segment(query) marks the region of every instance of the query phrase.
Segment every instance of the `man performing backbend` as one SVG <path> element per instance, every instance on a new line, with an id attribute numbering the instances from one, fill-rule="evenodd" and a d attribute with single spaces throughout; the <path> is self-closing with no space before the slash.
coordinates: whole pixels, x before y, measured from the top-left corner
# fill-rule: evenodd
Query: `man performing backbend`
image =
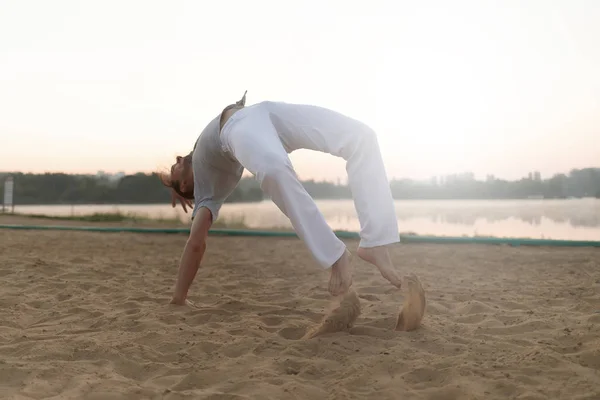
<path id="1" fill-rule="evenodd" d="M 181 258 L 177 280 L 171 304 L 185 305 L 189 288 L 195 276 L 206 248 L 206 239 L 210 226 L 217 218 L 222 204 L 235 188 L 240 180 L 244 169 L 250 171 L 258 180 L 262 189 L 289 219 L 295 231 L 307 247 L 318 264 L 325 269 L 330 269 L 329 291 L 332 296 L 344 295 L 352 284 L 351 256 L 345 245 L 334 233 L 296 175 L 288 154 L 297 149 L 309 149 L 333 155 L 345 159 L 349 185 L 360 224 L 360 242 L 356 253 L 360 258 L 377 267 L 383 277 L 396 287 L 401 288 L 401 278 L 395 269 L 388 251 L 389 245 L 399 242 L 399 234 L 393 201 L 375 132 L 363 123 L 331 110 L 315 106 L 266 101 L 245 107 L 245 94 L 241 100 L 227 107 L 208 124 L 197 139 L 193 152 L 184 157 L 178 156 L 169 173 L 162 181 L 185 199 L 194 199 L 191 230 Z"/>

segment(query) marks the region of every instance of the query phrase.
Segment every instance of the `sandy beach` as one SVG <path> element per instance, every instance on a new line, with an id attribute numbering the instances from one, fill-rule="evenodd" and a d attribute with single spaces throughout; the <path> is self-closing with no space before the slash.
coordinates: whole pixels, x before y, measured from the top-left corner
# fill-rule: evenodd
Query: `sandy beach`
<path id="1" fill-rule="evenodd" d="M 392 255 L 402 273 L 417 273 L 429 297 L 422 328 L 409 333 L 392 331 L 405 293 L 390 286 L 372 266 L 355 261 L 354 286 L 360 297 L 362 313 L 352 329 L 307 340 L 299 339 L 320 320 L 331 303 L 327 288 L 328 272 L 318 269 L 299 239 L 210 237 L 206 257 L 189 294 L 196 307 L 176 307 L 168 305 L 186 235 L 0 230 L 0 399 L 432 399 L 600 399 L 600 249 L 576 248 L 538 248 L 473 245 L 398 245 Z M 348 245 L 353 252 L 358 242 L 349 239 Z"/>

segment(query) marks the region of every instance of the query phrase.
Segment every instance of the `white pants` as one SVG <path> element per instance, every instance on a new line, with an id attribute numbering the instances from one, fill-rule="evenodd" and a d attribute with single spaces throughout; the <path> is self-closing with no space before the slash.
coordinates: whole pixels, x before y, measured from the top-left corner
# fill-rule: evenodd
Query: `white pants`
<path id="1" fill-rule="evenodd" d="M 318 263 L 325 268 L 332 266 L 341 256 L 346 248 L 343 242 L 336 237 L 313 200 L 299 181 L 288 156 L 289 152 L 302 148 L 328 153 L 345 159 L 349 184 L 360 225 L 360 247 L 372 247 L 399 242 L 399 234 L 393 201 L 375 132 L 363 123 L 333 111 L 315 106 L 265 102 L 244 108 L 233 115 L 225 124 L 221 133 L 223 148 L 239 161 L 241 165 L 257 177 L 263 190 L 290 220 L 296 232 L 306 245 Z"/>

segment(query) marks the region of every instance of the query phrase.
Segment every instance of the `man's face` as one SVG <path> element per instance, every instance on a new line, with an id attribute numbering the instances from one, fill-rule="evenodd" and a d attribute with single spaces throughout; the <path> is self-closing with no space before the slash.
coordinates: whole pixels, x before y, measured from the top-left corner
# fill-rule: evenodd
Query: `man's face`
<path id="1" fill-rule="evenodd" d="M 184 176 L 184 170 L 185 168 L 184 164 L 183 157 L 179 156 L 176 157 L 176 162 L 172 165 L 171 170 L 171 180 L 174 182 L 181 182 L 181 181 Z"/>
<path id="2" fill-rule="evenodd" d="M 176 156 L 176 162 L 172 165 L 170 173 L 170 177 L 174 187 L 178 192 L 183 193 L 188 193 L 193 192 L 193 174 L 191 169 L 190 160 L 186 157 Z"/>

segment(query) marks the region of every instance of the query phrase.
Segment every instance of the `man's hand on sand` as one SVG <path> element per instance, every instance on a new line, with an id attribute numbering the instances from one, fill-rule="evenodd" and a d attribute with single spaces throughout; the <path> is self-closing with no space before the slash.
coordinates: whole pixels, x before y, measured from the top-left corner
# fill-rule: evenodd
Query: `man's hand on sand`
<path id="1" fill-rule="evenodd" d="M 175 299 L 172 299 L 169 304 L 171 305 L 182 306 L 196 307 L 196 305 L 192 302 L 189 300 L 180 301 Z"/>
<path id="2" fill-rule="evenodd" d="M 180 202 L 185 213 L 187 213 L 187 207 L 190 207 L 191 210 L 193 206 L 192 201 L 181 196 L 174 190 L 171 190 L 172 194 L 172 207 L 175 208 L 178 200 Z"/>

